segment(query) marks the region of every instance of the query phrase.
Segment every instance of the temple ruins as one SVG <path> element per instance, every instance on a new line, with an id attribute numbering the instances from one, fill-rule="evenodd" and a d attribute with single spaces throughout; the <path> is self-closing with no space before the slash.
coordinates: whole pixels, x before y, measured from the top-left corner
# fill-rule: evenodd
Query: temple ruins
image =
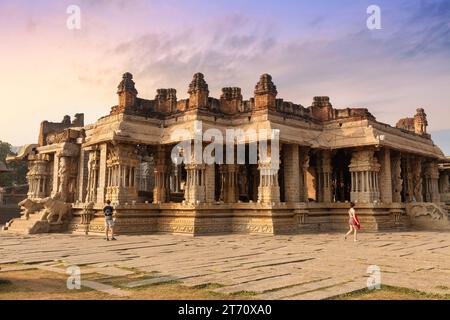
<path id="1" fill-rule="evenodd" d="M 264 73 L 256 85 L 253 97 L 245 101 L 240 88 L 233 87 L 223 88 L 220 98 L 211 98 L 204 74 L 195 74 L 188 88 L 188 98 L 179 100 L 175 89 L 158 89 L 154 100 L 140 98 L 131 73 L 125 73 L 117 88 L 118 102 L 108 114 L 92 124 L 84 124 L 84 114 L 77 114 L 73 120 L 66 115 L 61 123 L 42 122 L 37 144 L 25 145 L 17 156 L 11 157 L 7 161 L 26 160 L 29 165 L 28 179 L 29 185 L 28 198 L 21 202 L 22 217 L 9 222 L 4 228 L 7 232 L 33 233 L 66 232 L 97 234 L 105 232 L 103 210 L 106 200 L 111 200 L 115 210 L 116 232 L 120 234 L 173 233 L 197 235 L 243 233 L 260 234 L 289 234 L 347 229 L 349 201 L 355 202 L 364 229 L 369 231 L 390 230 L 406 230 L 410 228 L 449 229 L 448 213 L 450 202 L 449 177 L 450 161 L 433 142 L 427 130 L 427 116 L 424 109 L 419 108 L 413 117 L 400 120 L 395 127 L 380 122 L 365 108 L 334 109 L 329 97 L 314 97 L 311 106 L 306 107 L 278 98 L 277 89 L 270 75 Z M 279 152 L 274 152 L 269 141 L 266 156 L 258 155 L 257 163 L 214 164 L 193 162 L 173 163 L 173 148 L 182 141 L 197 143 L 197 122 L 203 123 L 200 136 L 210 128 L 224 134 L 229 129 L 279 131 Z M 249 151 L 255 143 L 250 137 L 236 142 L 234 148 Z M 173 133 L 181 130 L 186 133 L 182 138 Z M 207 148 L 208 144 L 201 140 L 199 148 Z"/>

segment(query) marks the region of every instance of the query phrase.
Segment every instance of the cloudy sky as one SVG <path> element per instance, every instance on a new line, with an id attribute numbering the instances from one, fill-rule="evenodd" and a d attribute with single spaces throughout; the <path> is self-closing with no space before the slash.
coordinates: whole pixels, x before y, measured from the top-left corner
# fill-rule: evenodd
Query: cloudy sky
<path id="1" fill-rule="evenodd" d="M 157 88 L 177 88 L 179 99 L 187 97 L 187 88 L 194 72 L 204 72 L 212 95 L 219 97 L 222 86 L 241 86 L 245 99 L 250 97 L 261 73 L 271 73 L 281 98 L 308 106 L 316 95 L 330 95 L 334 107 L 367 107 L 380 121 L 394 125 L 399 118 L 413 115 L 418 107 L 425 108 L 429 118 L 430 130 L 436 142 L 450 156 L 450 1 L 442 0 L 338 0 L 301 1 L 297 0 L 153 0 L 70 0 L 52 1 L 0 0 L 0 71 L 1 112 L 0 117 L 0 139 L 15 145 L 36 142 L 40 121 L 60 121 L 65 114 L 85 113 L 86 121 L 90 123 L 109 112 L 111 106 L 117 103 L 116 88 L 123 72 L 133 72 L 140 97 L 153 98 Z M 366 25 L 368 6 L 373 4 L 381 8 L 382 30 L 369 30 Z M 66 11 L 69 5 L 78 5 L 81 11 L 81 30 L 70 30 L 65 26 L 69 16 Z"/>

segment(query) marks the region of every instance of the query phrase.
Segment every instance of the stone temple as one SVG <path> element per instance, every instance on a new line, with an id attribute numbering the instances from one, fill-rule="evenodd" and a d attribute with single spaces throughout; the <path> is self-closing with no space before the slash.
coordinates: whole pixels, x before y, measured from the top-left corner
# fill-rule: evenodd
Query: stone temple
<path id="1" fill-rule="evenodd" d="M 189 99 L 179 100 L 175 89 L 158 89 L 154 100 L 140 98 L 131 74 L 125 73 L 118 87 L 118 104 L 106 115 L 93 124 L 85 125 L 83 114 L 77 114 L 73 120 L 66 115 L 61 123 L 42 122 L 38 143 L 24 146 L 17 156 L 9 157 L 7 161 L 26 160 L 29 164 L 29 190 L 27 199 L 21 202 L 22 217 L 9 222 L 4 228 L 8 232 L 32 233 L 67 232 L 96 234 L 104 232 L 103 208 L 106 200 L 111 200 L 115 209 L 116 231 L 120 234 L 138 234 L 163 232 L 196 235 L 240 233 L 265 234 L 289 234 L 347 229 L 349 201 L 355 201 L 365 231 L 406 230 L 410 228 L 449 229 L 448 211 L 450 202 L 449 179 L 450 161 L 434 143 L 427 131 L 427 116 L 421 107 L 413 117 L 401 119 L 395 127 L 379 122 L 366 108 L 334 109 L 328 97 L 314 97 L 311 106 L 307 107 L 280 99 L 271 76 L 267 74 L 261 76 L 251 99 L 245 101 L 240 88 L 223 88 L 220 98 L 211 97 L 203 74 L 195 74 L 188 88 Z M 213 128 L 224 134 L 227 129 L 279 131 L 279 152 L 273 152 L 269 141 L 266 157 L 259 154 L 257 163 L 213 164 L 190 162 L 175 164 L 170 157 L 175 146 L 182 141 L 196 141 L 199 120 L 203 131 Z M 249 138 L 235 143 L 234 148 L 248 149 L 256 143 Z M 184 130 L 185 136 L 173 136 L 177 130 Z M 206 148 L 209 144 L 201 141 L 200 148 Z M 280 164 L 274 169 L 267 169 L 274 163 Z"/>

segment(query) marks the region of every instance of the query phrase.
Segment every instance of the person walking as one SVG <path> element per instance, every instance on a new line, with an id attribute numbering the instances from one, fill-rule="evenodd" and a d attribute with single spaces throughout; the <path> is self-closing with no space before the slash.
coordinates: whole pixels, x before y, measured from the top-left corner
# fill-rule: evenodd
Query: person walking
<path id="1" fill-rule="evenodd" d="M 107 199 L 107 204 L 103 209 L 103 210 L 105 217 L 105 224 L 106 240 L 109 241 L 109 229 L 111 229 L 111 240 L 116 241 L 114 240 L 118 240 L 114 237 L 114 231 L 113 208 L 111 205 L 111 201 Z"/>
<path id="2" fill-rule="evenodd" d="M 350 229 L 347 233 L 344 238 L 346 240 L 348 236 L 352 233 L 354 233 L 354 242 L 356 242 L 358 241 L 357 236 L 358 230 L 360 229 L 360 225 L 359 220 L 356 214 L 355 207 L 355 203 L 351 202 L 350 204 L 350 208 L 348 212 L 349 218 L 349 225 Z"/>

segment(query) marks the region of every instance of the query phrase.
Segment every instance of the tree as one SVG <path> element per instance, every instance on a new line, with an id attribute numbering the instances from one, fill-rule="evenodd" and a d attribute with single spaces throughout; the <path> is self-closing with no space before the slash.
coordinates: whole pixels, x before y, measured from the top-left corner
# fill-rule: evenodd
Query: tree
<path id="1" fill-rule="evenodd" d="M 9 187 L 11 186 L 27 184 L 26 174 L 28 170 L 26 161 L 18 161 L 8 164 L 8 168 L 12 170 L 12 172 L 2 173 L 0 177 L 0 187 Z M 12 147 L 10 143 L 0 141 L 0 161 L 4 163 L 8 154 L 14 154 L 12 151 Z"/>

